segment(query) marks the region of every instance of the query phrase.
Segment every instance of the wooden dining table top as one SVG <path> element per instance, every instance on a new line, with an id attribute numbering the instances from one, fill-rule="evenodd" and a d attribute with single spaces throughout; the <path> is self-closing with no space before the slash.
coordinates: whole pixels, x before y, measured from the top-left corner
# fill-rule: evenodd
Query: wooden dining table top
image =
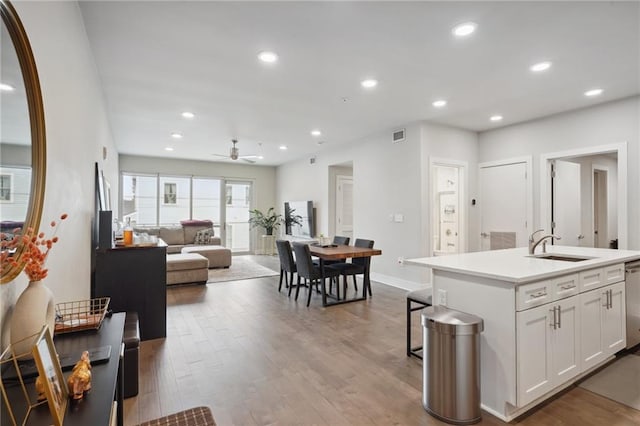
<path id="1" fill-rule="evenodd" d="M 381 255 L 383 251 L 373 248 L 367 248 L 344 245 L 338 245 L 334 247 L 324 247 L 317 245 L 309 245 L 311 255 L 318 257 L 325 260 L 335 260 L 351 258 L 371 257 L 372 256 Z"/>

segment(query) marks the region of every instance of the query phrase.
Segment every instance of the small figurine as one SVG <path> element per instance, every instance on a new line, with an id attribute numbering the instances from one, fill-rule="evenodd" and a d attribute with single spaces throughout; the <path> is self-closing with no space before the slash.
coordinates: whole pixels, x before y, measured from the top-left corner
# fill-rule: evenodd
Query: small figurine
<path id="1" fill-rule="evenodd" d="M 76 400 L 83 398 L 84 392 L 90 391 L 91 387 L 91 366 L 88 351 L 83 351 L 81 358 L 74 367 L 71 374 L 68 379 L 69 394 Z"/>
<path id="2" fill-rule="evenodd" d="M 38 395 L 37 398 L 38 402 L 46 399 L 45 389 L 44 382 L 43 378 L 39 375 L 38 376 L 35 383 L 35 387 Z"/>

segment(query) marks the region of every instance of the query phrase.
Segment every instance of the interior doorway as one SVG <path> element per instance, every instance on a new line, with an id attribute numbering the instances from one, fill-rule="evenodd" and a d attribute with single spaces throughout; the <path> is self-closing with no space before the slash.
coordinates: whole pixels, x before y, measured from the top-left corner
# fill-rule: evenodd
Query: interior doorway
<path id="1" fill-rule="evenodd" d="M 467 252 L 466 225 L 467 221 L 466 202 L 466 189 L 467 163 L 453 160 L 430 158 L 430 207 L 431 238 L 430 251 L 432 255 L 437 256 Z"/>
<path id="2" fill-rule="evenodd" d="M 627 152 L 626 143 L 579 149 L 541 155 L 540 209 L 541 227 L 563 238 L 554 244 L 562 245 L 607 248 L 626 248 L 627 242 Z M 556 166 L 573 164 L 572 168 L 577 168 L 579 173 L 562 173 Z M 556 192 L 567 188 L 571 188 L 564 196 Z M 577 204 L 575 194 L 579 194 Z"/>
<path id="3" fill-rule="evenodd" d="M 353 162 L 345 162 L 328 166 L 328 174 L 329 180 L 328 184 L 329 192 L 328 196 L 329 206 L 329 236 L 339 235 L 349 237 L 353 240 L 354 230 L 355 225 L 354 220 L 354 186 L 355 182 L 353 172 Z"/>

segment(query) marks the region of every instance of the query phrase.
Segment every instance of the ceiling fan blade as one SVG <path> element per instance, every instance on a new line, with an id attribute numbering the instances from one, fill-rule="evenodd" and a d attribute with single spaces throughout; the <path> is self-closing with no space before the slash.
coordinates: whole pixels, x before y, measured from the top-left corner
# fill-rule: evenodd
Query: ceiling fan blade
<path id="1" fill-rule="evenodd" d="M 241 159 L 259 159 L 262 157 L 258 155 L 243 155 L 238 157 Z"/>
<path id="2" fill-rule="evenodd" d="M 210 154 L 213 156 L 226 158 L 230 158 L 229 155 L 214 154 Z"/>
<path id="3" fill-rule="evenodd" d="M 253 164 L 256 162 L 256 161 L 241 157 L 240 158 L 241 160 L 248 163 Z"/>

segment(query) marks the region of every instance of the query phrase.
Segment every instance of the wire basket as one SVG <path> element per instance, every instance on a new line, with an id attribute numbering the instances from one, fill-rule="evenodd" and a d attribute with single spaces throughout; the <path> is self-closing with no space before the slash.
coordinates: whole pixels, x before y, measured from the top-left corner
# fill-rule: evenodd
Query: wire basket
<path id="1" fill-rule="evenodd" d="M 60 334 L 85 330 L 99 329 L 106 314 L 110 299 L 109 297 L 104 297 L 78 301 L 66 302 L 56 304 L 55 334 Z"/>

